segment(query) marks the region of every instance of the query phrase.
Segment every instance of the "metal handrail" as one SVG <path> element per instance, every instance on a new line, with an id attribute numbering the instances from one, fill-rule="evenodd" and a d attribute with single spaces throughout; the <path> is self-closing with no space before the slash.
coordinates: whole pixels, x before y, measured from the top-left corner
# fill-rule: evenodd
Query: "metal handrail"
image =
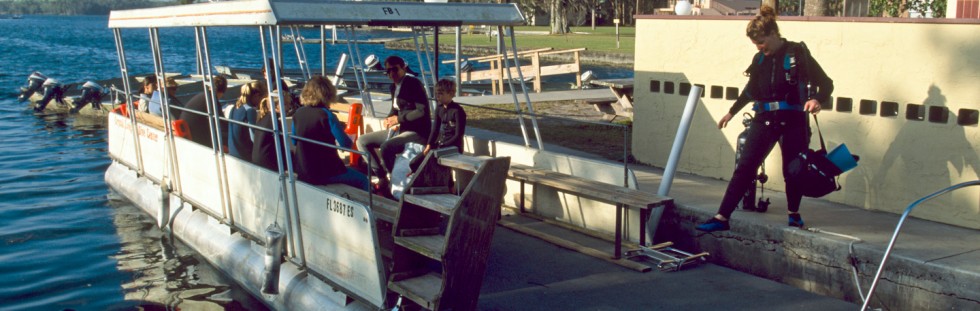
<path id="1" fill-rule="evenodd" d="M 980 180 L 965 182 L 945 188 L 923 197 L 910 204 L 906 209 L 900 218 L 890 241 L 887 246 L 880 264 L 867 295 L 867 296 L 860 310 L 868 310 L 869 305 L 872 296 L 877 286 L 879 280 L 889 257 L 892 249 L 898 237 L 901 228 L 911 211 L 920 204 L 939 196 L 958 189 L 967 187 L 980 185 Z"/>

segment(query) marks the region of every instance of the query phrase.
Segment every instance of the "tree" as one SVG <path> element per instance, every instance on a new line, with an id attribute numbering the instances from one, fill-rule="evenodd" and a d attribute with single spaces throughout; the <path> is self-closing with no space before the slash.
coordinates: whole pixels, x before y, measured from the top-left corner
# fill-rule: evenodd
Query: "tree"
<path id="1" fill-rule="evenodd" d="M 550 24 L 550 34 L 566 34 L 571 32 L 568 23 L 567 12 L 568 0 L 549 0 Z"/>

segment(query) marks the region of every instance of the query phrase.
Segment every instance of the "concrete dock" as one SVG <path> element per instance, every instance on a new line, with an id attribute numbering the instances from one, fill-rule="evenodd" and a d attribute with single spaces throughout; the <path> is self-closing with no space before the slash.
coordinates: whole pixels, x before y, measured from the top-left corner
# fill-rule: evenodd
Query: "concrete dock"
<path id="1" fill-rule="evenodd" d="M 865 296 L 900 215 L 866 210 L 818 199 L 804 198 L 801 213 L 810 231 L 787 226 L 784 193 L 767 189 L 765 193 L 773 201 L 767 214 L 737 210 L 731 221 L 732 230 L 707 234 L 693 229 L 694 225 L 714 216 L 728 181 L 677 173 L 669 194 L 676 204 L 666 209 L 656 237 L 658 241 L 673 241 L 679 248 L 692 252 L 711 252 L 710 263 L 677 272 L 634 272 L 599 259 L 579 254 L 500 228 L 495 238 L 493 254 L 480 302 L 480 309 L 498 310 L 534 309 L 547 310 L 571 308 L 585 310 L 713 309 L 738 310 L 774 309 L 813 310 L 858 309 L 861 301 L 851 270 L 856 269 Z M 888 310 L 980 310 L 980 231 L 909 218 L 903 228 L 872 301 L 871 307 Z M 664 175 L 661 168 L 632 164 L 641 190 L 656 192 Z M 520 138 L 472 129 L 468 135 L 520 144 Z M 591 157 L 584 153 L 550 145 L 549 151 Z"/>

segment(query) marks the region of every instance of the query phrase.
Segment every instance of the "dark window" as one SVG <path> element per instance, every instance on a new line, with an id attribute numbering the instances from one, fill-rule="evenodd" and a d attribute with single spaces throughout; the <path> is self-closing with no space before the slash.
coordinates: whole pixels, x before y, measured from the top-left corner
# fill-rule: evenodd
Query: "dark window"
<path id="1" fill-rule="evenodd" d="M 947 108 L 943 106 L 929 106 L 929 122 L 938 123 L 947 123 L 949 116 L 949 112 Z"/>
<path id="2" fill-rule="evenodd" d="M 911 104 L 907 104 L 906 109 L 906 120 L 912 120 L 923 121 L 925 118 L 925 108 L 923 105 Z"/>
<path id="3" fill-rule="evenodd" d="M 660 91 L 660 81 L 658 80 L 651 80 L 650 83 L 650 92 L 655 93 L 659 93 Z"/>
<path id="4" fill-rule="evenodd" d="M 957 119 L 957 124 L 964 126 L 974 125 L 978 125 L 978 117 L 980 117 L 980 111 L 973 109 L 959 109 Z"/>
<path id="5" fill-rule="evenodd" d="M 827 101 L 819 103 L 821 104 L 821 110 L 832 110 L 834 106 L 833 102 L 834 100 L 834 98 L 832 97 Z"/>
<path id="6" fill-rule="evenodd" d="M 683 82 L 679 84 L 679 95 L 683 95 L 685 96 L 689 95 L 689 94 L 691 90 L 691 84 L 686 82 Z"/>
<path id="7" fill-rule="evenodd" d="M 662 91 L 666 94 L 674 94 L 674 82 L 665 81 L 664 84 L 664 88 L 663 86 L 664 91 Z"/>
<path id="8" fill-rule="evenodd" d="M 734 87 L 727 87 L 726 90 L 726 100 L 735 100 L 738 98 L 739 94 L 738 88 Z"/>
<path id="9" fill-rule="evenodd" d="M 696 84 L 694 85 L 698 87 L 702 90 L 701 91 L 700 97 L 703 98 L 705 97 L 706 93 L 705 85 L 701 84 Z"/>
<path id="10" fill-rule="evenodd" d="M 850 98 L 842 97 L 838 97 L 836 105 L 836 111 L 841 112 L 851 112 L 853 107 L 852 99 Z"/>
<path id="11" fill-rule="evenodd" d="M 873 115 L 877 113 L 877 102 L 873 100 L 861 100 L 859 106 L 859 114 L 864 115 Z"/>
<path id="12" fill-rule="evenodd" d="M 722 86 L 712 86 L 710 90 L 710 98 L 719 99 L 723 97 L 723 93 L 724 89 Z"/>
<path id="13" fill-rule="evenodd" d="M 898 108 L 899 110 L 899 104 L 896 102 L 883 101 L 881 104 L 880 116 L 885 117 L 895 117 L 899 115 Z"/>

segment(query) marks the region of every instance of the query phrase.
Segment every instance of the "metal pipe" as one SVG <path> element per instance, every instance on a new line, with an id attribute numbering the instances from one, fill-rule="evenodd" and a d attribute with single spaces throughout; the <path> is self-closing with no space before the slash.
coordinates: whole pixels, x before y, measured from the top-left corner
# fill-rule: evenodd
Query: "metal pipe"
<path id="1" fill-rule="evenodd" d="M 429 85 L 428 81 L 426 77 L 425 63 L 428 58 L 428 46 L 424 45 L 420 46 L 418 39 L 419 35 L 418 34 L 419 30 L 413 27 L 413 38 L 415 46 L 416 55 L 419 63 L 419 78 L 423 84 L 427 99 L 433 98 L 429 92 Z M 430 99 L 430 111 L 434 111 L 436 108 Z M 423 58 L 420 49 L 425 49 L 426 53 L 426 58 Z M 424 30 L 423 33 L 423 41 L 424 39 Z M 431 69 L 431 62 L 429 65 Z"/>
<path id="2" fill-rule="evenodd" d="M 124 48 L 120 29 L 113 29 L 114 33 L 120 70 L 121 70 L 122 81 L 125 92 L 125 99 L 123 105 L 126 105 L 129 119 L 133 133 L 133 137 L 139 137 L 137 127 L 135 106 L 132 102 L 132 92 L 128 72 Z M 144 175 L 144 170 L 141 157 L 137 156 L 136 159 L 137 173 L 140 177 Z M 141 149 L 139 139 L 135 139 L 134 142 L 135 154 L 139 154 Z"/>
<path id="3" fill-rule="evenodd" d="M 214 85 L 213 80 L 214 74 L 212 70 L 209 48 L 207 31 L 207 27 L 198 27 L 200 34 L 202 51 L 201 52 L 203 63 L 206 66 L 203 68 L 205 85 L 211 87 L 205 90 L 205 94 L 206 105 L 209 111 L 209 116 L 212 138 L 212 144 L 216 161 L 219 185 L 218 184 L 221 200 L 222 210 L 224 221 L 230 220 L 230 195 L 228 188 L 226 165 L 220 139 L 222 133 L 219 120 L 220 110 L 220 98 Z"/>
<path id="4" fill-rule="evenodd" d="M 658 193 L 659 196 L 668 196 L 681 154 L 699 99 L 702 92 L 702 87 L 697 85 L 693 85 L 689 94 L 671 150 Z M 653 244 L 658 225 L 663 213 L 663 208 L 652 209 L 647 222 L 647 233 L 649 237 L 648 242 Z"/>
<path id="5" fill-rule="evenodd" d="M 166 86 L 166 72 L 162 56 L 162 50 L 159 39 L 159 32 L 157 28 L 151 28 L 150 37 L 155 73 L 158 79 L 158 90 L 160 95 L 161 115 L 164 121 L 164 129 L 166 162 L 165 165 L 166 169 L 161 179 L 161 183 L 167 187 L 168 191 L 172 191 L 176 188 L 175 184 L 179 181 L 178 173 L 175 164 L 177 160 L 172 124 L 172 117 L 170 113 L 169 93 Z M 163 219 L 170 219 L 168 215 Z M 164 208 L 169 207 L 165 205 Z M 165 222 L 160 223 L 165 224 Z"/>
<path id="6" fill-rule="evenodd" d="M 289 192 L 288 173 L 284 158 L 286 158 L 282 151 L 286 150 L 283 129 L 285 125 L 285 113 L 279 113 L 286 111 L 285 103 L 282 99 L 282 90 L 278 80 L 274 79 L 278 66 L 275 66 L 275 61 L 268 63 L 269 55 L 275 53 L 275 46 L 271 47 L 267 45 L 265 33 L 265 26 L 260 26 L 259 30 L 263 56 L 263 62 L 267 66 L 264 78 L 270 90 L 267 95 L 270 106 L 270 118 L 272 118 L 272 128 L 276 151 L 278 173 L 281 187 L 280 198 L 286 211 L 286 220 L 287 232 L 291 233 L 287 237 L 290 254 L 295 254 L 296 246 L 292 237 L 291 224 L 288 210 L 290 205 Z M 271 89 L 271 85 L 276 85 L 279 92 L 274 98 Z M 268 29 L 270 35 L 272 35 L 272 29 L 270 25 Z M 277 105 L 279 110 L 272 108 L 272 105 Z M 278 222 L 278 216 L 276 216 L 275 222 Z"/>
<path id="7" fill-rule="evenodd" d="M 461 27 L 457 26 L 455 29 L 455 75 L 456 89 L 455 96 L 462 96 L 461 86 L 462 88 L 461 79 L 461 66 L 460 62 L 461 56 Z"/>
<path id="8" fill-rule="evenodd" d="M 321 63 L 321 76 L 327 77 L 327 65 L 326 58 L 327 50 L 325 33 L 326 25 L 320 25 L 320 33 Z"/>
<path id="9" fill-rule="evenodd" d="M 498 52 L 502 55 L 502 66 L 507 76 L 507 82 L 511 91 L 513 101 L 515 105 L 515 111 L 518 115 L 519 124 L 526 148 L 530 146 L 530 141 L 527 133 L 522 110 L 520 106 L 520 103 L 517 97 L 511 76 L 507 53 L 506 49 L 501 49 L 498 44 Z M 502 26 L 497 26 L 498 38 L 498 43 L 502 45 L 502 40 L 501 36 L 503 32 L 502 30 Z M 514 59 L 516 65 L 518 60 L 515 52 Z M 539 149 L 543 147 L 539 145 Z M 503 93 L 502 88 L 500 93 Z M 500 78 L 504 80 L 504 77 Z"/>
<path id="10" fill-rule="evenodd" d="M 305 52 L 305 48 L 303 42 L 299 38 L 300 36 L 299 27 L 295 25 L 291 25 L 289 28 L 290 34 L 292 37 L 292 42 L 297 56 L 297 60 L 301 71 L 303 75 L 306 79 L 310 79 L 312 75 L 309 65 L 307 61 L 307 56 Z"/>
<path id="11" fill-rule="evenodd" d="M 300 266 L 305 267 L 306 265 L 305 253 L 303 249 L 303 241 L 298 211 L 298 200 L 296 190 L 296 178 L 292 161 L 292 157 L 285 157 L 285 161 L 289 179 L 290 188 L 286 195 L 291 195 L 291 205 L 286 205 L 287 229 L 292 235 L 291 241 L 294 245 L 294 251 Z M 274 80 L 278 83 L 282 78 L 282 71 L 280 66 L 282 54 L 281 45 L 277 45 L 281 48 L 273 53 L 272 57 L 274 61 Z M 286 120 L 285 113 L 280 113 L 280 119 L 283 130 L 283 141 L 288 144 L 289 140 L 292 136 L 289 132 L 285 130 Z M 269 30 L 274 29 L 274 34 L 270 37 L 275 38 L 281 38 L 282 34 L 281 26 L 275 26 Z M 285 90 L 280 89 L 280 97 Z M 274 41 L 279 42 L 279 40 Z"/>
<path id="12" fill-rule="evenodd" d="M 367 89 L 367 79 L 364 67 L 363 66 L 363 58 L 362 58 L 358 47 L 356 44 L 356 31 L 352 26 L 347 28 L 348 35 L 347 42 L 348 50 L 352 57 L 353 66 L 355 71 L 355 80 L 357 83 L 359 91 L 361 94 L 362 101 L 369 109 L 371 117 L 376 117 L 376 113 L 370 93 Z"/>
<path id="13" fill-rule="evenodd" d="M 935 192 L 919 199 L 909 205 L 901 216 L 885 251 L 881 262 L 870 287 L 867 296 L 860 310 L 867 310 L 873 294 L 877 286 L 892 249 L 897 239 L 904 221 L 913 209 L 920 204 L 951 191 L 966 187 L 980 185 L 980 180 L 965 182 L 948 187 Z"/>
<path id="14" fill-rule="evenodd" d="M 518 76 L 522 91 L 524 95 L 529 112 L 531 116 L 532 125 L 538 144 L 539 150 L 544 150 L 544 146 L 539 127 L 537 123 L 537 117 L 534 111 L 533 104 L 529 96 L 519 61 L 518 52 L 516 45 L 516 38 L 513 26 L 508 26 L 508 30 L 510 33 L 511 43 L 511 47 L 513 51 L 514 59 L 514 64 L 517 70 Z M 509 68 L 507 71 L 508 79 L 511 79 L 511 74 Z M 512 84 L 510 86 L 513 93 L 513 88 Z M 541 77 L 534 77 L 537 79 L 541 79 Z"/>

